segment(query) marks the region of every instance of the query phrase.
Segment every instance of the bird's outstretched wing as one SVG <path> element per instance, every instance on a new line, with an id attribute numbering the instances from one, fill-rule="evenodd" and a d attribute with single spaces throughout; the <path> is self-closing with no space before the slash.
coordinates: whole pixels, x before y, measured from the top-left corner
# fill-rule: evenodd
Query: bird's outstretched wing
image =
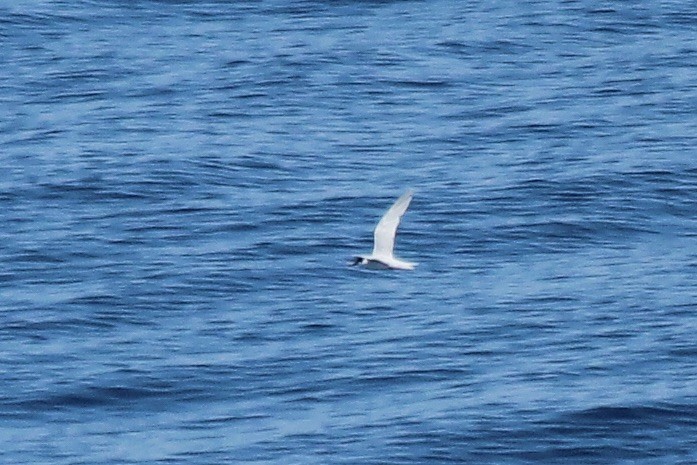
<path id="1" fill-rule="evenodd" d="M 396 232 L 402 217 L 410 204 L 413 194 L 413 190 L 407 190 L 389 209 L 380 220 L 375 229 L 374 234 L 374 241 L 373 256 L 392 257 L 393 253 Z"/>

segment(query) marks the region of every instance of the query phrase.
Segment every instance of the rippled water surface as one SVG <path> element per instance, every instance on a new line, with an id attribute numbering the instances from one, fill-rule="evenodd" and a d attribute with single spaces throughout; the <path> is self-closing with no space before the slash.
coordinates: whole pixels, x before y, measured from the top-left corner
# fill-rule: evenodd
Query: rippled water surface
<path id="1" fill-rule="evenodd" d="M 697 13 L 694 2 L 599 3 L 595 2 L 313 1 L 36 1 L 0 2 L 0 459 L 3 464 L 244 463 L 297 464 L 693 464 L 697 462 Z M 346 266 L 352 256 L 371 251 L 373 227 L 383 212 L 408 186 L 417 192 L 400 228 L 396 254 L 419 265 L 414 272 L 372 272 Z"/>

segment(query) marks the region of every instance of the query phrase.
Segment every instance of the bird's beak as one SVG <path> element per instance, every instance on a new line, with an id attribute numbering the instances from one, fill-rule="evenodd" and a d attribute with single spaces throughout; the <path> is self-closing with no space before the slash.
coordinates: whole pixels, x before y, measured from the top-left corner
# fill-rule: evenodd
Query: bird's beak
<path id="1" fill-rule="evenodd" d="M 349 263 L 349 266 L 354 266 L 358 265 L 361 261 L 361 257 L 354 257 L 353 261 Z"/>

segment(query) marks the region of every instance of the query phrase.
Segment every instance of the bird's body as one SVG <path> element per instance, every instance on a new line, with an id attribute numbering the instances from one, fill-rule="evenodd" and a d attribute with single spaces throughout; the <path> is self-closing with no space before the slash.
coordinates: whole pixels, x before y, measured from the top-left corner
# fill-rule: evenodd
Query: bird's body
<path id="1" fill-rule="evenodd" d="M 412 190 L 407 190 L 390 208 L 384 215 L 378 223 L 374 232 L 374 247 L 371 255 L 355 257 L 353 265 L 361 265 L 370 269 L 388 269 L 413 270 L 416 264 L 401 260 L 394 257 L 394 248 L 396 231 L 402 217 L 410 204 L 413 194 Z"/>
<path id="2" fill-rule="evenodd" d="M 417 264 L 404 261 L 391 257 L 391 259 L 384 257 L 362 256 L 358 256 L 354 264 L 363 266 L 368 269 L 379 270 L 391 269 L 406 270 L 413 270 Z"/>

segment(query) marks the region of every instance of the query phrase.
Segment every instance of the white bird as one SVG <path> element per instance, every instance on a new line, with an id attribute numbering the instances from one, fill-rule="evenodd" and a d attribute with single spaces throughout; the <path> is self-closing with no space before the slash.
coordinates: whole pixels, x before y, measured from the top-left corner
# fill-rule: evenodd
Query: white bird
<path id="1" fill-rule="evenodd" d="M 374 232 L 374 247 L 371 255 L 367 256 L 356 256 L 352 265 L 361 265 L 371 269 L 388 269 L 413 270 L 416 264 L 400 260 L 394 257 L 393 252 L 396 232 L 402 217 L 410 204 L 413 194 L 412 190 L 407 190 L 389 209 L 384 215 L 378 223 Z"/>

